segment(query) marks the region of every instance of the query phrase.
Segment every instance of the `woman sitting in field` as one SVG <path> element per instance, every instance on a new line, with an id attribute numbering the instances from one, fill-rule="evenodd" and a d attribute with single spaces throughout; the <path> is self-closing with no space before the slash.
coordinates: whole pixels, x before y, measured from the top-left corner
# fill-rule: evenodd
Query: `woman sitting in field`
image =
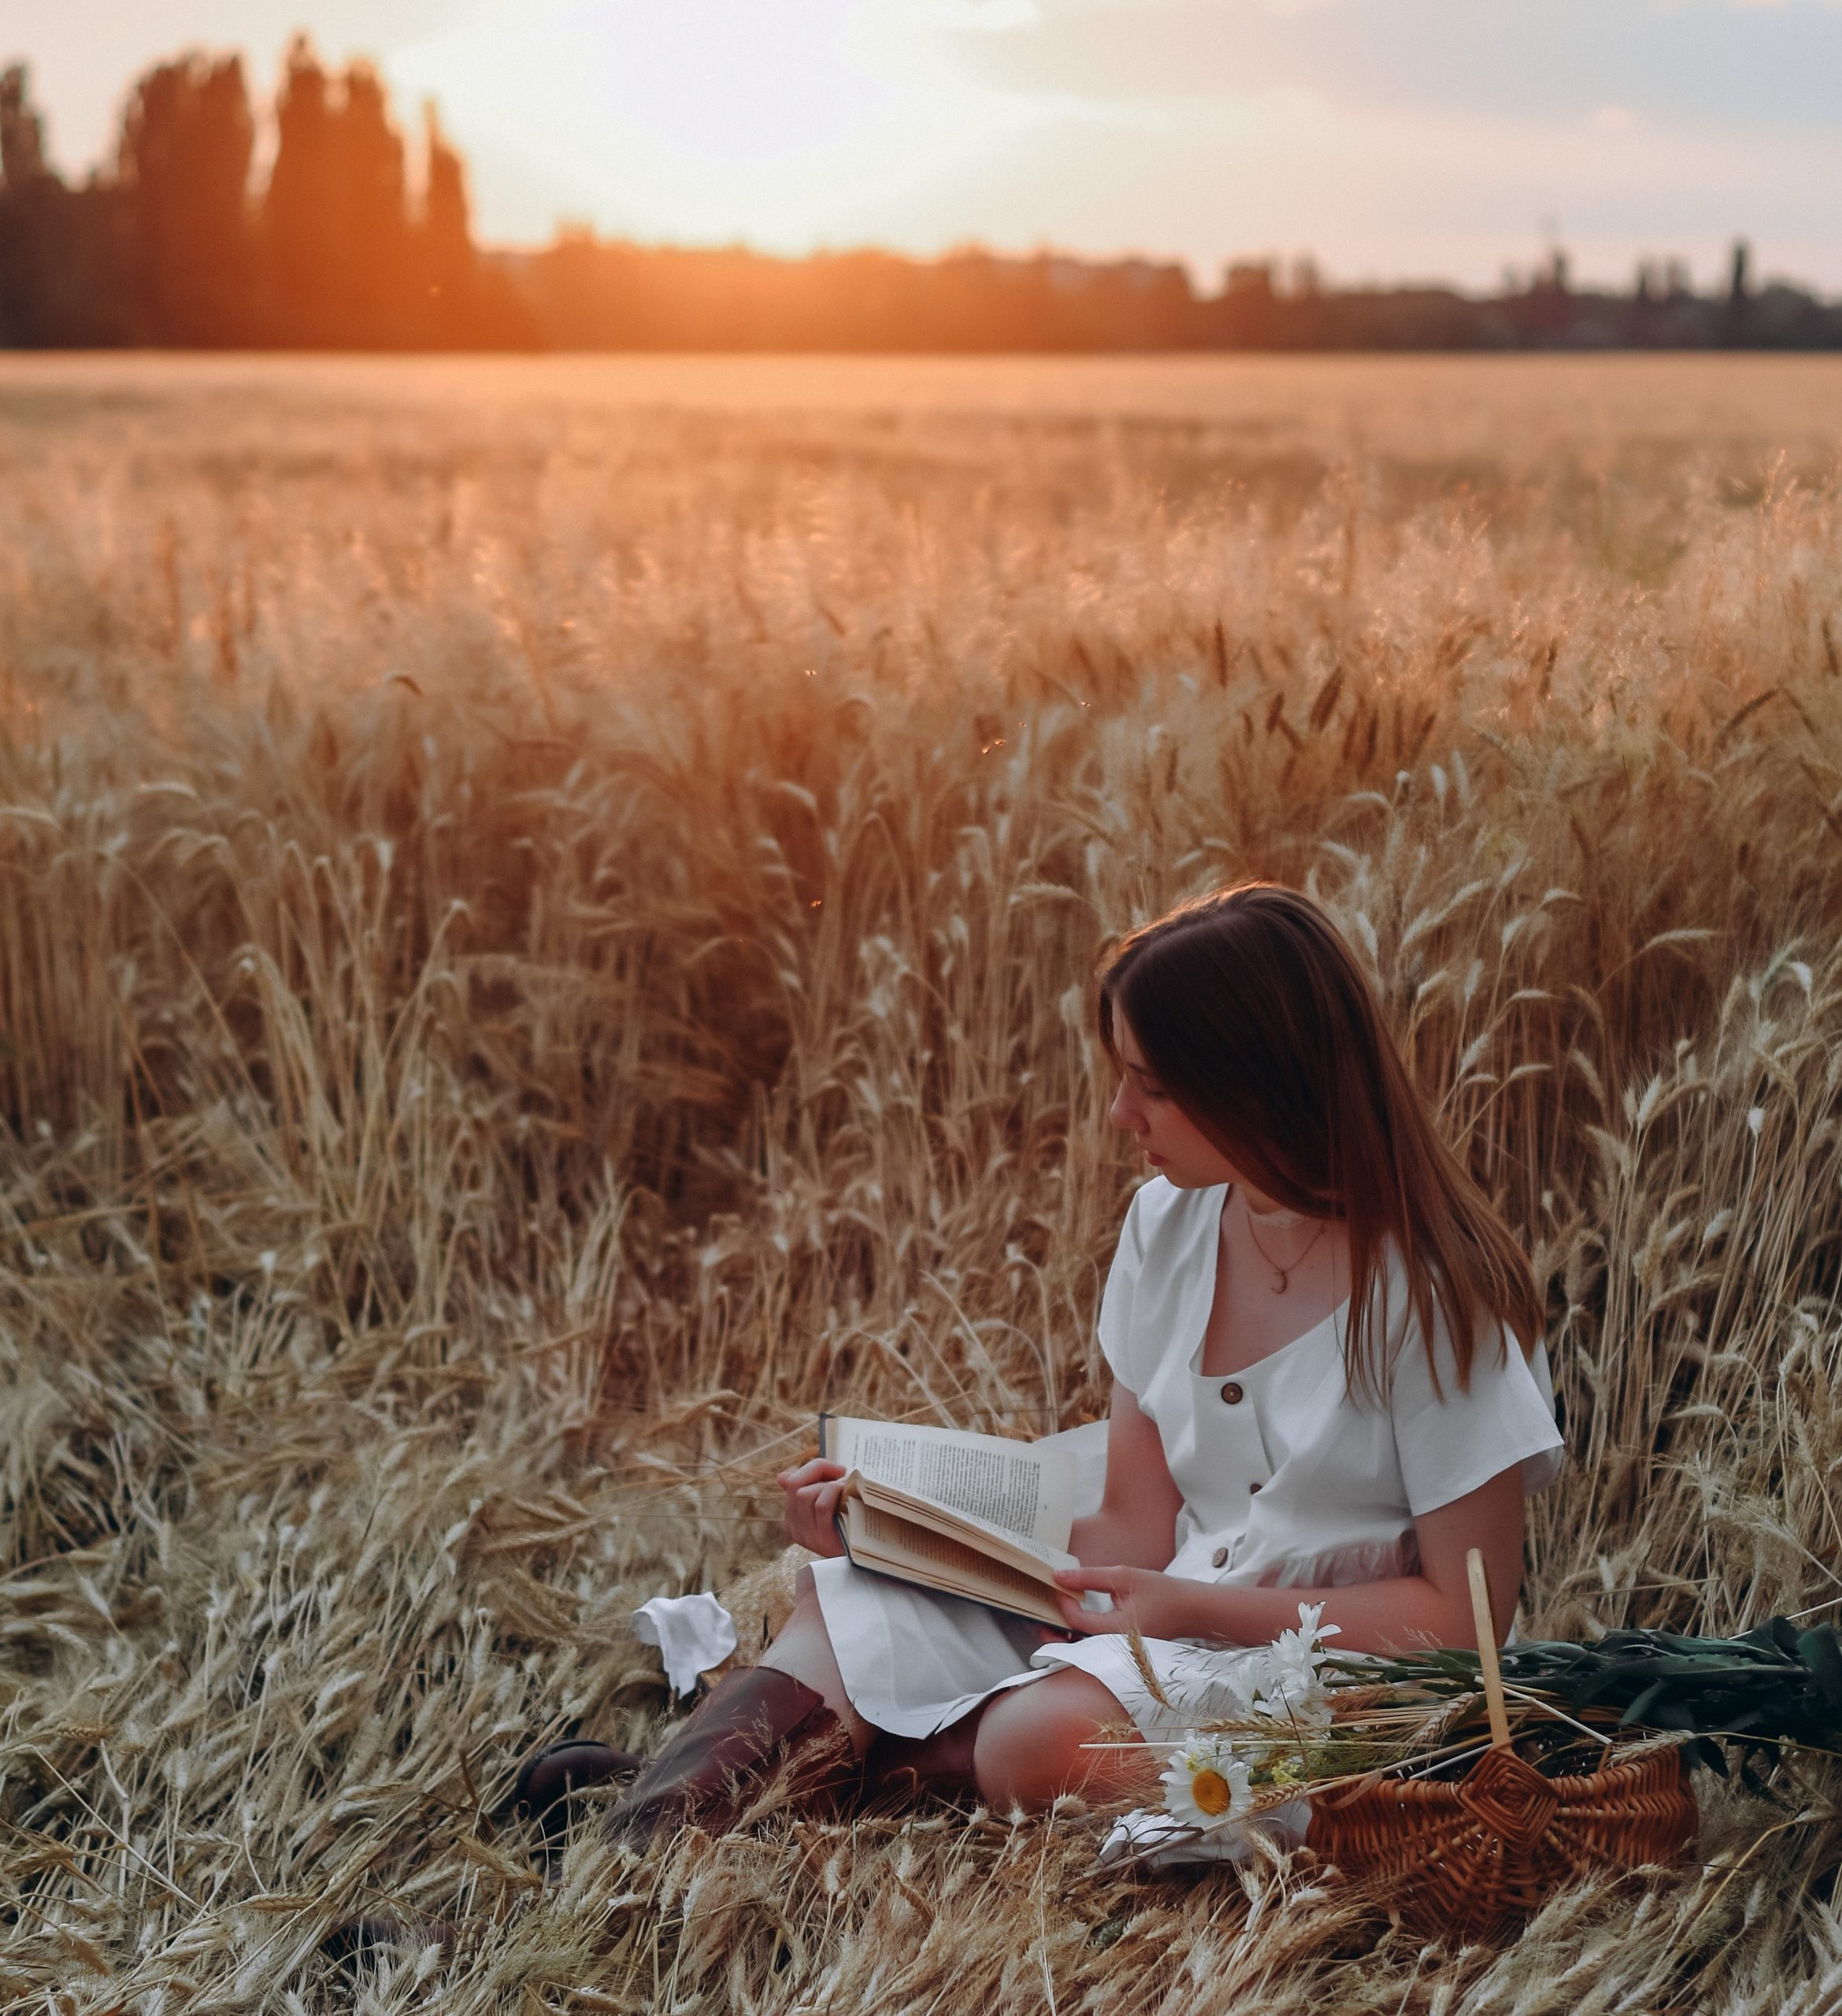
<path id="1" fill-rule="evenodd" d="M 610 1816 L 616 1836 L 637 1844 L 669 1819 L 727 1825 L 774 1770 L 809 1786 L 969 1792 L 1003 1806 L 1143 1788 L 1158 1766 L 1130 1746 L 1084 1748 L 1106 1729 L 1164 1739 L 1231 1710 L 1222 1649 L 1269 1642 L 1314 1601 L 1351 1651 L 1473 1642 L 1465 1555 L 1482 1549 L 1503 1629 L 1521 1588 L 1524 1494 L 1550 1482 L 1561 1462 L 1536 1292 L 1527 1259 L 1434 1129 L 1354 958 L 1323 911 L 1299 893 L 1254 884 L 1187 906 L 1130 936 L 1102 974 L 1099 1029 L 1120 1077 L 1111 1118 L 1136 1140 L 1153 1174 L 1132 1201 L 1104 1292 L 1099 1339 L 1113 1376 L 1104 1501 L 1070 1540 L 1081 1569 L 1062 1575 L 1066 1638 L 983 1606 L 860 1570 L 843 1558 L 834 1524 L 843 1472 L 821 1461 L 783 1473 L 788 1533 L 822 1558 L 802 1573 L 798 1606 L 758 1666 L 725 1677 L 633 1782 Z M 620 1766 L 617 1753 L 580 1744 L 556 1746 L 526 1767 L 520 1792 L 537 1810 Z M 1125 1632 L 1131 1626 L 1158 1681 L 1154 1692 Z"/>

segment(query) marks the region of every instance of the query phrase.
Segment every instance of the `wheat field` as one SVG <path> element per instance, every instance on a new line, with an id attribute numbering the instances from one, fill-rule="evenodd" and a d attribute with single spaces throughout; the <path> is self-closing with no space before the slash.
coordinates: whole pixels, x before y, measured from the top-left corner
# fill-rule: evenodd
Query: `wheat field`
<path id="1" fill-rule="evenodd" d="M 650 1594 L 738 1585 L 776 1553 L 775 1471 L 824 1406 L 1034 1433 L 1104 1406 L 1091 1317 L 1133 1169 L 1108 1134 L 1090 976 L 1110 940 L 1181 895 L 1258 874 L 1315 889 L 1369 963 L 1421 1084 L 1536 1258 L 1573 1463 L 1532 1518 L 1524 1628 L 1560 1636 L 1632 1621 L 1717 1631 L 1842 1598 L 1842 366 L 1822 360 L 1362 361 L 5 360 L 0 389 L 0 2001 L 50 2016 L 226 2011 L 1366 2012 L 1842 2010 L 1836 1785 L 1807 1762 L 1768 1804 L 1704 1780 L 1701 1862 L 1566 1893 L 1507 1950 L 1423 1948 L 1310 1857 L 1162 1877 L 1096 1868 L 1100 1814 L 929 1810 L 818 1818 L 768 1803 L 749 1829 L 634 1858 L 583 1829 L 550 1883 L 501 1804 L 528 1750 L 565 1729 L 644 1744 L 673 1710 L 627 1613 Z M 342 1972 L 318 1943 L 345 1913 L 449 1918 L 460 1934 Z"/>

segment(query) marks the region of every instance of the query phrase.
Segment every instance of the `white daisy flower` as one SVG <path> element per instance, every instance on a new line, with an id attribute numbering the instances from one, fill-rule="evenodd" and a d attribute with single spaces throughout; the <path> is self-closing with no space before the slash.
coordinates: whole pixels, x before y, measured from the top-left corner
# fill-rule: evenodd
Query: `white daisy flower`
<path id="1" fill-rule="evenodd" d="M 1255 1668 L 1253 1707 L 1259 1714 L 1293 1722 L 1320 1725 L 1330 1720 L 1330 1701 L 1319 1670 L 1329 1658 L 1322 1641 L 1340 1632 L 1340 1626 L 1321 1625 L 1323 1606 L 1299 1604 L 1299 1627 L 1283 1632 L 1262 1651 Z"/>
<path id="2" fill-rule="evenodd" d="M 1235 1753 L 1232 1738 L 1189 1734 L 1161 1775 L 1166 1809 L 1177 1822 L 1206 1832 L 1238 1818 L 1248 1809 L 1252 1797 L 1248 1766 Z"/>

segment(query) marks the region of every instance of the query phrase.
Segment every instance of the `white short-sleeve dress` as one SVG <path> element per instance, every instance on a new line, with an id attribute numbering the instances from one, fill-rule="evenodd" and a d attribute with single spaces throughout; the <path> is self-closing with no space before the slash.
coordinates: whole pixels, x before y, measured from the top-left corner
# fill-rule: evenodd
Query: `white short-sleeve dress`
<path id="1" fill-rule="evenodd" d="M 1157 1177 L 1135 1195 L 1104 1291 L 1098 1335 L 1110 1369 L 1154 1423 L 1182 1501 L 1168 1573 L 1223 1584 L 1303 1588 L 1341 1586 L 1412 1574 L 1418 1566 L 1414 1521 L 1519 1464 L 1527 1492 L 1540 1491 L 1558 1475 L 1562 1458 L 1545 1351 L 1492 1333 L 1480 1340 L 1467 1388 L 1461 1388 L 1449 1338 L 1440 1328 L 1429 1356 L 1395 1255 L 1378 1284 L 1387 1376 L 1386 1401 L 1351 1392 L 1342 1357 L 1348 1304 L 1277 1351 L 1225 1377 L 1200 1370 L 1227 1187 L 1183 1191 Z M 966 1600 L 933 1595 L 833 1558 L 813 1565 L 818 1595 L 848 1698 L 868 1723 L 899 1735 L 921 1736 L 954 1721 L 988 1695 L 1073 1666 L 1102 1681 L 1147 1737 L 1169 1736 L 1232 1710 L 1226 1681 L 1236 1652 L 1184 1640 L 1144 1641 L 1168 1706 L 1157 1702 L 1119 1633 L 1040 1646 L 1036 1627 Z"/>

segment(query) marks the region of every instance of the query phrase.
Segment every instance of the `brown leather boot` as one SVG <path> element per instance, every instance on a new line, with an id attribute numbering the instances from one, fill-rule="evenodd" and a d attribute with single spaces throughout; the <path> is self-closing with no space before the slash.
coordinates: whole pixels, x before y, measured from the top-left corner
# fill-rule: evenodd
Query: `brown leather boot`
<path id="1" fill-rule="evenodd" d="M 646 1767 L 646 1758 L 594 1741 L 572 1738 L 552 1744 L 528 1759 L 518 1773 L 510 1803 L 513 1813 L 520 1818 L 535 1819 L 545 1843 L 554 1845 L 565 1835 L 569 1824 L 570 1799 L 576 1792 L 621 1778 L 632 1778 Z"/>
<path id="2" fill-rule="evenodd" d="M 865 1799 L 890 1798 L 910 1802 L 927 1793 L 948 1798 L 977 1791 L 973 1758 L 977 1729 L 991 1696 L 960 1718 L 923 1738 L 904 1737 L 878 1730 L 863 1760 L 862 1782 Z"/>
<path id="3" fill-rule="evenodd" d="M 856 1779 L 857 1763 L 839 1719 L 818 1693 L 777 1668 L 756 1667 L 732 1672 L 721 1678 L 610 1812 L 606 1825 L 610 1839 L 629 1847 L 643 1847 L 667 1821 L 693 1821 L 709 1832 L 721 1833 L 734 1825 L 751 1799 L 781 1766 L 788 1766 L 793 1787 L 802 1797 L 822 1799 Z"/>

